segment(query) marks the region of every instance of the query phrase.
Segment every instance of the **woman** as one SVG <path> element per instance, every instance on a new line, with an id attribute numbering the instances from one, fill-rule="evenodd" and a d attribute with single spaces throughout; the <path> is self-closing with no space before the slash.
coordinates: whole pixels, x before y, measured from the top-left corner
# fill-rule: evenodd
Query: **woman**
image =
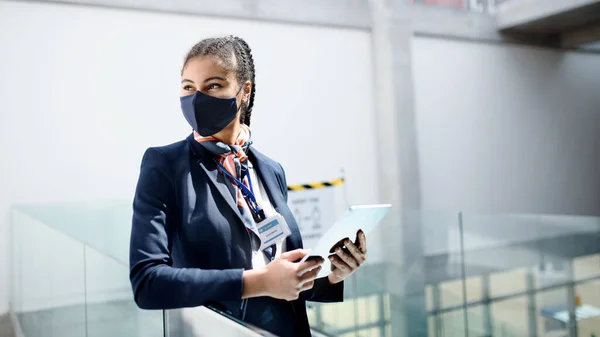
<path id="1" fill-rule="evenodd" d="M 249 46 L 242 38 L 231 37 L 204 39 L 190 50 L 183 65 L 181 84 L 181 107 L 184 116 L 194 130 L 187 139 L 167 146 L 148 149 L 143 158 L 135 197 L 130 252 L 130 277 L 136 303 L 142 309 L 169 309 L 210 305 L 280 336 L 310 335 L 305 306 L 305 300 L 328 302 L 343 301 L 343 281 L 365 261 L 366 243 L 364 234 L 360 231 L 355 244 L 349 241 L 330 258 L 334 267 L 328 277 L 316 279 L 323 259 L 297 263 L 305 254 L 296 222 L 287 204 L 287 187 L 284 171 L 281 165 L 257 151 L 252 145 L 249 126 L 256 92 L 254 62 Z"/>

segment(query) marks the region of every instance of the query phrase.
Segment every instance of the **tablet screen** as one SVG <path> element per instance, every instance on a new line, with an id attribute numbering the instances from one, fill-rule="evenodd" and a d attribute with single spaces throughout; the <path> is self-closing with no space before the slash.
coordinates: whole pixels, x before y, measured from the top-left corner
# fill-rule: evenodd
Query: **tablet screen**
<path id="1" fill-rule="evenodd" d="M 304 247 L 311 250 L 309 254 L 302 259 L 303 262 L 310 256 L 320 256 L 326 259 L 326 263 L 328 263 L 327 257 L 331 254 L 330 251 L 342 241 L 347 238 L 354 242 L 358 230 L 362 230 L 368 238 L 368 234 L 378 225 L 391 209 L 391 205 L 387 204 L 382 205 L 363 205 L 350 207 L 320 239 L 314 247 Z M 329 273 L 329 269 L 323 264 L 323 271 Z"/>

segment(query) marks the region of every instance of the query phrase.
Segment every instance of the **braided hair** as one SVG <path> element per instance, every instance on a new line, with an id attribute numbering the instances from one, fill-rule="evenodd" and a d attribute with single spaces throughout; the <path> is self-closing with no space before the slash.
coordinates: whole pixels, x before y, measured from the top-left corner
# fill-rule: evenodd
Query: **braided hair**
<path id="1" fill-rule="evenodd" d="M 228 70 L 236 72 L 236 78 L 240 86 L 248 80 L 252 83 L 250 97 L 247 103 L 241 107 L 241 111 L 240 122 L 249 126 L 253 107 L 256 89 L 255 78 L 255 67 L 251 49 L 245 40 L 236 36 L 225 36 L 227 37 L 210 38 L 204 39 L 193 46 L 186 56 L 183 67 L 184 68 L 191 59 L 200 56 L 212 56 L 217 57 Z"/>

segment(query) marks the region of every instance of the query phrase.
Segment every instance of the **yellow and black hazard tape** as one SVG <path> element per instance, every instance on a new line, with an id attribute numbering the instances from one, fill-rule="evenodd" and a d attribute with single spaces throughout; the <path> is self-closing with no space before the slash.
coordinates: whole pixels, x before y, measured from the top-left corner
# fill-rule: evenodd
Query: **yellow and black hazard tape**
<path id="1" fill-rule="evenodd" d="M 344 178 L 334 180 L 330 181 L 316 182 L 307 184 L 289 185 L 288 188 L 289 191 L 299 191 L 313 189 L 318 189 L 330 187 L 337 186 L 344 184 Z"/>

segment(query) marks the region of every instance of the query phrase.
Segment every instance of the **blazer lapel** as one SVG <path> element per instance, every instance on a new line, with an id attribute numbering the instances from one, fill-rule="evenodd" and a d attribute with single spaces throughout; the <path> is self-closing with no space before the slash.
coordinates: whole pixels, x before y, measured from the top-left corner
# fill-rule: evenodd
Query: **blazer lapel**
<path id="1" fill-rule="evenodd" d="M 250 146 L 250 158 L 256 169 L 258 175 L 264 186 L 272 205 L 278 213 L 290 217 L 286 217 L 286 221 L 292 233 L 286 240 L 287 242 L 287 249 L 291 250 L 302 247 L 302 241 L 300 233 L 293 215 L 289 209 L 287 209 L 287 203 L 283 197 L 280 184 L 276 175 L 275 169 L 269 164 L 267 158 Z"/>
<path id="2" fill-rule="evenodd" d="M 225 182 L 226 181 L 219 181 L 219 173 L 216 165 L 211 165 L 205 161 L 199 161 L 200 165 L 207 175 L 212 183 L 220 193 L 230 207 L 235 213 L 243 224 L 242 217 L 238 207 L 232 195 Z"/>
<path id="3" fill-rule="evenodd" d="M 268 195 L 269 199 L 275 210 L 279 212 L 279 208 L 282 202 L 280 195 L 281 190 L 274 171 L 272 167 L 268 164 L 261 154 L 252 147 L 251 146 L 249 150 L 251 159 L 255 159 L 252 162 L 256 169 L 258 175 Z"/>
<path id="4" fill-rule="evenodd" d="M 195 141 L 192 134 L 187 139 L 191 149 L 198 159 L 197 162 L 206 174 L 213 185 L 219 192 L 225 201 L 234 212 L 243 225 L 244 223 L 242 216 L 236 203 L 232 195 L 225 182 L 226 181 L 220 181 L 217 166 L 214 160 L 208 156 L 205 149 Z"/>

